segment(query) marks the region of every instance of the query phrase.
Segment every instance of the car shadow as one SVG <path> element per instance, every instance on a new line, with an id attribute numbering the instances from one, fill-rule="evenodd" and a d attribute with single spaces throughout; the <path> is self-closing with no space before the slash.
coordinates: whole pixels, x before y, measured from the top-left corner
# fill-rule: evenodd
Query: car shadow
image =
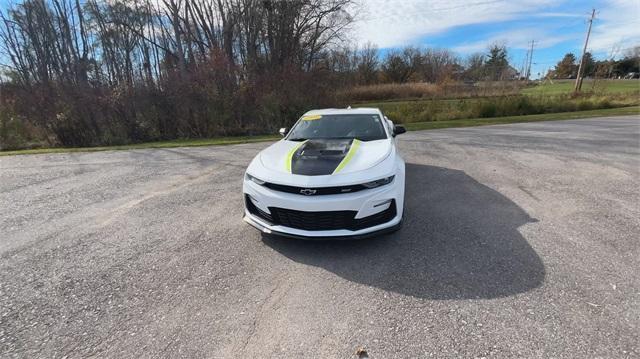
<path id="1" fill-rule="evenodd" d="M 377 238 L 351 241 L 306 241 L 263 235 L 264 243 L 291 260 L 325 269 L 353 282 L 420 298 L 439 299 L 495 298 L 526 292 L 541 285 L 546 277 L 543 262 L 517 229 L 524 224 L 536 221 L 516 204 L 498 192 L 478 182 L 460 170 L 416 164 L 407 164 L 405 218 L 403 228 L 397 232 Z"/>

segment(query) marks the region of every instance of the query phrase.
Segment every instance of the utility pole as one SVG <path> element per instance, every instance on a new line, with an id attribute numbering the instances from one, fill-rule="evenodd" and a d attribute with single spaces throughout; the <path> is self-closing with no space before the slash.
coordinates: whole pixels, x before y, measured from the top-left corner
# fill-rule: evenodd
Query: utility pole
<path id="1" fill-rule="evenodd" d="M 595 9 L 592 9 L 592 12 L 591 17 L 589 20 L 589 24 L 588 31 L 586 37 L 580 62 L 576 79 L 574 90 L 574 92 L 578 92 L 581 90 L 582 80 L 582 73 L 584 62 L 584 58 L 586 51 L 591 30 L 594 17 L 595 17 Z"/>
<path id="2" fill-rule="evenodd" d="M 535 40 L 532 40 L 531 42 L 531 46 L 529 52 L 528 66 L 527 67 L 526 76 L 527 82 L 530 78 L 531 69 L 533 54 L 533 50 L 535 42 Z"/>

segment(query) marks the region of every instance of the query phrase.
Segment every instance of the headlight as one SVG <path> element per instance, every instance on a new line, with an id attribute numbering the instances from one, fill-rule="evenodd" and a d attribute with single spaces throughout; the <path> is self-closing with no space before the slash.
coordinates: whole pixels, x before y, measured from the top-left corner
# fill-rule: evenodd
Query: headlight
<path id="1" fill-rule="evenodd" d="M 259 179 L 255 177 L 250 175 L 251 174 L 246 173 L 245 175 L 246 179 L 255 183 L 259 185 L 264 185 L 266 182 Z"/>
<path id="2" fill-rule="evenodd" d="M 390 176 L 385 178 L 365 183 L 361 184 L 367 188 L 374 188 L 386 185 L 392 182 L 395 176 Z"/>

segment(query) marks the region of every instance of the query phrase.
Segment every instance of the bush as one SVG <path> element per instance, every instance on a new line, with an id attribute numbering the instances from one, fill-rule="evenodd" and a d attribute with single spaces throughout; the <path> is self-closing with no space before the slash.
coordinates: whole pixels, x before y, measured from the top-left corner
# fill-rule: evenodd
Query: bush
<path id="1" fill-rule="evenodd" d="M 496 103 L 492 102 L 484 102 L 479 104 L 478 115 L 477 117 L 486 118 L 492 117 L 496 117 L 498 109 Z"/>
<path id="2" fill-rule="evenodd" d="M 252 135 L 274 133 L 277 128 L 291 124 L 303 113 L 311 108 L 336 106 L 334 89 L 329 86 L 332 80 L 329 73 L 306 71 L 293 68 L 256 75 L 252 81 L 239 85 L 225 83 L 224 70 L 207 67 L 183 77 L 166 77 L 158 88 L 142 85 L 130 87 L 113 87 L 85 85 L 59 86 L 42 86 L 29 90 L 19 87 L 11 88 L 7 85 L 2 89 L 4 102 L 0 104 L 1 125 L 0 144 L 2 148 L 27 147 L 28 137 L 21 128 L 25 128 L 27 119 L 40 131 L 51 135 L 51 145 L 61 145 L 69 147 L 79 147 L 103 145 L 115 145 L 181 138 L 207 138 L 221 136 Z M 21 115 L 11 122 L 5 113 L 10 110 Z"/>
<path id="3" fill-rule="evenodd" d="M 0 108 L 0 150 L 11 150 L 28 148 L 41 147 L 46 144 L 46 138 L 42 131 L 39 130 L 23 119 L 10 116 L 5 109 Z"/>

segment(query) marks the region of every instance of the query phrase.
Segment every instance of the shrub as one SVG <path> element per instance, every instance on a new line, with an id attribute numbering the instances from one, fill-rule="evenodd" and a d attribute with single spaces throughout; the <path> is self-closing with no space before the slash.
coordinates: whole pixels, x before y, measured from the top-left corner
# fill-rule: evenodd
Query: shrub
<path id="1" fill-rule="evenodd" d="M 483 101 L 481 104 L 480 102 L 478 107 L 479 107 L 477 111 L 478 112 L 477 117 L 484 118 L 494 117 L 497 115 L 498 109 L 497 104 L 494 102 Z"/>

